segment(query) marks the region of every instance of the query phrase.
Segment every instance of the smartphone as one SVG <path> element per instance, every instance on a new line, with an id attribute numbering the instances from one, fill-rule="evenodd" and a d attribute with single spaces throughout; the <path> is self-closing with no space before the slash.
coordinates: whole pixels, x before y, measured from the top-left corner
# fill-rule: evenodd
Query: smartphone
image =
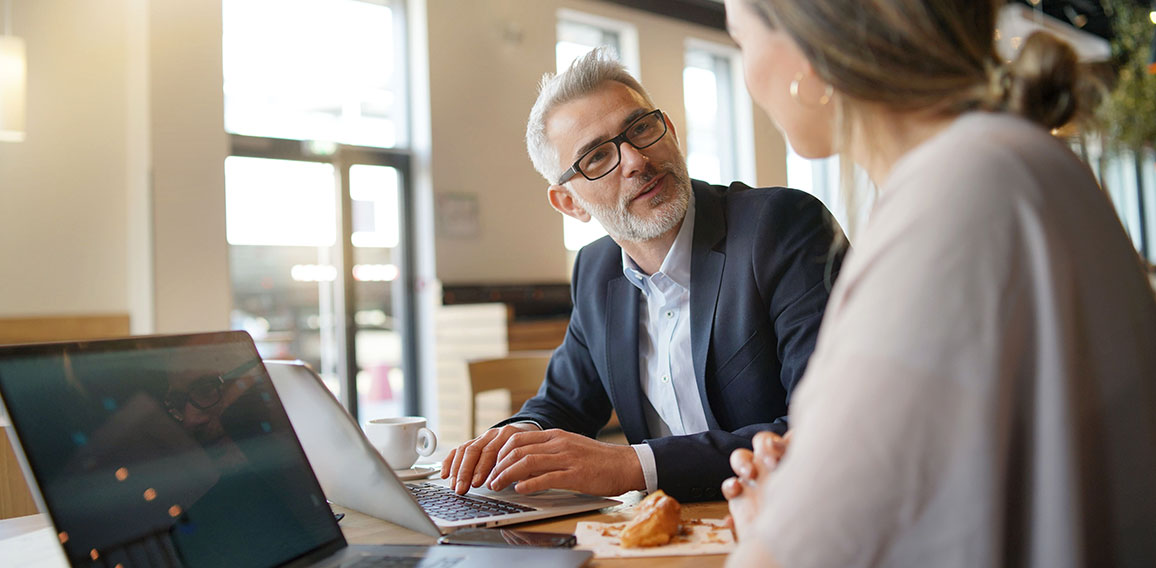
<path id="1" fill-rule="evenodd" d="M 437 541 L 441 544 L 504 547 L 529 547 L 570 548 L 575 546 L 576 538 L 574 534 L 558 533 L 535 532 L 507 529 L 462 529 L 442 537 Z"/>

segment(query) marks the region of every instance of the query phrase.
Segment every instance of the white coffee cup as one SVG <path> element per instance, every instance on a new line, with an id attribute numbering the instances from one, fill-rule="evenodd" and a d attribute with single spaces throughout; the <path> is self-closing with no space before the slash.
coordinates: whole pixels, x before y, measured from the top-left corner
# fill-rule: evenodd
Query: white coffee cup
<path id="1" fill-rule="evenodd" d="M 411 416 L 407 417 L 383 418 L 370 420 L 365 427 L 366 436 L 375 449 L 380 452 L 392 469 L 399 470 L 411 468 L 419 456 L 429 456 L 436 450 L 437 442 L 435 434 L 426 427 L 427 420 L 423 417 Z"/>

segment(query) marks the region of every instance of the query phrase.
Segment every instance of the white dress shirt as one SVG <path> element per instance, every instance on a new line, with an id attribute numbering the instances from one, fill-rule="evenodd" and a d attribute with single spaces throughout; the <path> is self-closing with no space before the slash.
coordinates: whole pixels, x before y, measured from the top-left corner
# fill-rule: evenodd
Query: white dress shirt
<path id="1" fill-rule="evenodd" d="M 694 231 L 694 202 L 692 197 L 682 225 L 659 270 L 651 275 L 644 274 L 623 250 L 623 271 L 627 279 L 643 293 L 639 313 L 639 344 L 638 348 L 641 388 L 649 403 L 643 406 L 649 432 L 653 438 L 699 433 L 708 429 L 703 402 L 700 397 L 694 372 L 691 350 L 690 292 L 692 243 Z M 657 489 L 657 474 L 653 451 L 646 443 L 633 445 L 642 466 L 648 493 Z"/>

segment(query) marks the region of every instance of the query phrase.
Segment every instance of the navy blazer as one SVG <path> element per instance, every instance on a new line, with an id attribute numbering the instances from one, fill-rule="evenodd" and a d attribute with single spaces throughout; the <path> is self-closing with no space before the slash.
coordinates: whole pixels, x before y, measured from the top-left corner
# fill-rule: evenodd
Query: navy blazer
<path id="1" fill-rule="evenodd" d="M 624 433 L 630 444 L 648 442 L 655 456 L 659 487 L 679 500 L 718 499 L 721 482 L 732 475 L 728 457 L 735 448 L 751 448 L 751 438 L 760 431 L 786 432 L 788 403 L 811 355 L 831 285 L 844 255 L 831 247 L 838 228 L 822 203 L 806 193 L 786 188 L 751 189 L 738 182 L 727 188 L 694 180 L 696 218 L 691 257 L 690 313 L 692 361 L 709 428 L 708 432 L 652 439 L 643 410 L 648 402 L 640 386 L 639 315 L 641 293 L 623 274 L 620 247 L 607 236 L 585 247 L 578 254 L 572 277 L 573 312 L 564 341 L 553 353 L 541 390 L 505 423 L 532 419 L 545 429 L 557 428 L 594 437 L 616 409 Z"/>

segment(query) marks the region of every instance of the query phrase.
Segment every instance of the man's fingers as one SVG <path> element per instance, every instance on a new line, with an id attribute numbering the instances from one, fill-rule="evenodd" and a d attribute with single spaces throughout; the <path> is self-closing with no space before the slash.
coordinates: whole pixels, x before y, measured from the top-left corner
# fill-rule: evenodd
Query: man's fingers
<path id="1" fill-rule="evenodd" d="M 455 478 L 455 489 L 459 494 L 463 494 L 469 489 L 475 473 L 475 469 L 486 445 L 480 440 L 476 440 L 467 447 L 464 452 L 457 476 Z"/>
<path id="2" fill-rule="evenodd" d="M 498 455 L 496 463 L 490 472 L 486 483 L 493 489 L 493 483 L 505 470 L 529 457 L 537 455 L 557 454 L 565 450 L 560 446 L 546 442 L 536 442 L 535 438 L 520 437 L 516 439 L 514 437 L 506 441 Z M 579 457 L 571 457 L 570 459 L 584 459 Z"/>
<path id="3" fill-rule="evenodd" d="M 465 493 L 470 487 L 483 485 L 499 491 L 517 482 L 519 493 L 530 493 L 553 488 L 567 489 L 602 495 L 617 495 L 632 489 L 645 488 L 643 477 L 636 453 L 629 447 L 602 443 L 579 435 L 558 430 L 526 430 L 524 426 L 508 425 L 455 449 L 450 462 L 450 482 L 456 492 Z"/>
<path id="4" fill-rule="evenodd" d="M 472 484 L 476 488 L 488 474 L 496 460 L 494 456 L 510 436 L 524 430 L 516 425 L 509 425 L 488 430 L 480 436 L 453 449 L 443 462 L 442 479 L 449 478 L 451 486 L 459 493 L 465 493 Z"/>
<path id="5" fill-rule="evenodd" d="M 541 431 L 536 430 L 516 433 L 507 438 L 498 450 L 495 457 L 495 464 L 490 470 L 487 478 L 483 483 L 491 487 L 493 482 L 502 471 L 523 457 L 533 452 L 553 452 L 544 444 L 558 438 L 557 431 Z"/>
<path id="6" fill-rule="evenodd" d="M 514 488 L 517 493 L 522 494 L 529 494 L 552 489 L 574 489 L 573 476 L 570 471 L 564 470 L 552 471 L 526 479 L 517 482 Z"/>
<path id="7" fill-rule="evenodd" d="M 485 480 L 489 477 L 497 461 L 497 457 L 498 451 L 504 446 L 505 440 L 500 437 L 496 437 L 484 446 L 479 459 L 478 463 L 475 467 L 471 482 L 472 487 L 480 487 Z"/>
<path id="8" fill-rule="evenodd" d="M 443 461 L 441 470 L 440 474 L 442 479 L 445 479 L 449 477 L 453 466 L 453 460 L 456 453 L 456 448 L 451 450 L 447 457 Z"/>
<path id="9" fill-rule="evenodd" d="M 455 448 L 453 455 L 453 460 L 451 466 L 451 472 L 449 477 L 452 481 L 456 482 L 465 448 L 470 443 L 467 443 Z"/>
<path id="10" fill-rule="evenodd" d="M 550 440 L 556 435 L 556 431 L 544 431 L 535 430 L 531 431 L 525 431 L 516 433 L 507 438 L 495 457 L 499 464 L 513 449 L 530 444 L 535 444 Z"/>
<path id="11" fill-rule="evenodd" d="M 472 473 L 472 470 L 468 470 L 464 469 L 465 465 L 464 463 L 469 447 L 478 441 L 474 440 L 461 445 L 454 450 L 452 469 L 449 479 L 451 480 L 451 486 L 456 490 L 461 483 L 462 477 Z"/>
<path id="12" fill-rule="evenodd" d="M 542 475 L 555 470 L 565 470 L 568 466 L 568 458 L 550 454 L 537 454 L 531 453 L 513 462 L 509 462 L 503 467 L 501 461 L 498 467 L 503 469 L 495 468 L 488 484 L 491 490 L 499 491 L 516 482 L 520 483 L 530 478 Z"/>

